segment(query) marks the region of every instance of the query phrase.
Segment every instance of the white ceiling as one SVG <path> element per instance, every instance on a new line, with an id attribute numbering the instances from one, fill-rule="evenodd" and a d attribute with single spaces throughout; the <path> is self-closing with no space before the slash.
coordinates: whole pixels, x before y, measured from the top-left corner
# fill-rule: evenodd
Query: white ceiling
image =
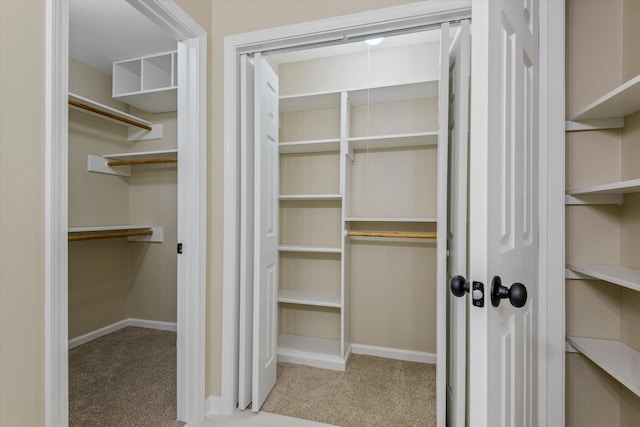
<path id="1" fill-rule="evenodd" d="M 111 75 L 113 61 L 175 50 L 177 46 L 176 41 L 168 34 L 130 5 L 124 0 L 70 0 L 70 6 L 69 53 L 71 57 L 85 64 Z"/>

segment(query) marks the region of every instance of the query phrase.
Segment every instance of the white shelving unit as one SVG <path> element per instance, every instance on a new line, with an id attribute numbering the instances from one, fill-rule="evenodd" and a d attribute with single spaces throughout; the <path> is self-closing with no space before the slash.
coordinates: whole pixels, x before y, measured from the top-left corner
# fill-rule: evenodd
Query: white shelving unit
<path id="1" fill-rule="evenodd" d="M 279 198 L 282 201 L 337 201 L 342 200 L 342 195 L 338 194 L 301 194 L 299 195 L 294 194 L 290 195 L 280 195 Z"/>
<path id="2" fill-rule="evenodd" d="M 171 149 L 169 150 L 158 150 L 138 152 L 111 154 L 105 154 L 101 156 L 93 155 L 88 156 L 87 170 L 91 172 L 123 176 L 131 176 L 131 165 L 114 165 L 109 163 L 117 161 L 122 162 L 137 162 L 160 163 L 174 163 L 177 161 L 178 149 Z"/>
<path id="3" fill-rule="evenodd" d="M 348 139 L 353 149 L 357 150 L 374 149 L 399 148 L 417 147 L 420 146 L 437 145 L 438 141 L 438 132 L 422 132 L 420 133 L 415 133 L 391 135 L 374 136 L 366 137 L 352 137 Z"/>
<path id="4" fill-rule="evenodd" d="M 310 364 L 321 368 L 339 370 L 344 370 L 344 361 L 342 355 L 341 344 L 340 340 L 285 334 L 279 334 L 278 339 L 278 360 L 285 362 Z"/>
<path id="5" fill-rule="evenodd" d="M 289 252 L 312 253 L 327 253 L 340 254 L 343 250 L 339 247 L 331 247 L 317 246 L 295 245 L 279 245 L 279 252 Z"/>
<path id="6" fill-rule="evenodd" d="M 169 52 L 117 61 L 113 63 L 113 97 L 142 110 L 152 113 L 171 112 L 177 110 L 177 51 Z"/>
<path id="7" fill-rule="evenodd" d="M 335 152 L 340 152 L 340 138 L 335 138 L 333 139 L 329 139 L 308 141 L 288 142 L 279 143 L 279 148 L 280 154 L 312 153 Z"/>
<path id="8" fill-rule="evenodd" d="M 414 223 L 437 223 L 437 218 L 433 217 L 425 218 L 421 218 L 417 217 L 413 218 L 379 217 L 347 217 L 344 221 L 351 222 L 388 222 L 407 223 L 405 222 Z"/>
<path id="9" fill-rule="evenodd" d="M 614 378 L 638 396 L 640 396 L 640 353 L 619 341 L 602 339 L 575 337 L 570 337 L 566 338 L 572 346 Z"/>
<path id="10" fill-rule="evenodd" d="M 617 194 L 627 194 L 640 192 L 640 179 L 632 179 L 634 180 L 629 180 L 593 186 L 577 189 L 567 191 L 568 195 L 576 196 L 585 195 L 594 195 Z"/>

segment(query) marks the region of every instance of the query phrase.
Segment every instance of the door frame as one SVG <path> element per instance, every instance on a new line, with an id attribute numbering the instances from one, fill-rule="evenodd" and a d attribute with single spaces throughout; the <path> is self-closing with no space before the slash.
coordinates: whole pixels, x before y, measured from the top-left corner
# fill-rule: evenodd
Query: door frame
<path id="1" fill-rule="evenodd" d="M 378 32 L 470 17 L 471 1 L 429 1 L 377 10 L 225 37 L 224 52 L 224 198 L 222 352 L 221 414 L 233 413 L 237 392 L 239 287 L 240 265 L 240 170 L 239 79 L 239 54 L 341 39 L 344 33 L 355 37 Z M 542 0 L 540 5 L 541 45 L 540 158 L 541 177 L 540 188 L 540 305 L 548 309 L 539 313 L 539 333 L 538 408 L 540 425 L 562 425 L 564 421 L 564 188 L 564 65 L 564 0 Z M 443 417 L 446 412 L 441 405 L 445 395 L 443 390 L 438 393 L 438 425 L 444 426 Z M 445 380 L 438 378 L 440 388 Z"/>
<path id="2" fill-rule="evenodd" d="M 372 34 L 396 30 L 419 27 L 471 17 L 471 0 L 453 1 L 428 1 L 281 27 L 225 37 L 224 64 L 224 225 L 223 296 L 222 377 L 220 414 L 231 414 L 236 406 L 238 389 L 239 295 L 240 259 L 240 211 L 241 183 L 245 180 L 241 176 L 240 125 L 240 55 L 274 49 L 294 47 L 346 39 L 361 40 Z M 444 426 L 446 397 L 445 391 L 446 381 L 446 318 L 439 321 L 439 328 L 443 328 L 444 333 L 438 332 L 437 347 L 438 368 L 437 373 L 437 401 L 439 425 Z M 437 311 L 441 315 L 445 315 L 446 291 L 438 293 Z"/>
<path id="3" fill-rule="evenodd" d="M 177 399 L 178 419 L 192 423 L 201 421 L 205 415 L 205 345 L 206 235 L 207 121 L 206 109 L 207 101 L 207 33 L 190 16 L 173 1 L 157 0 L 126 0 L 134 7 L 166 31 L 178 41 L 179 78 L 178 83 L 178 150 L 179 154 L 178 183 L 178 239 L 188 248 L 178 259 L 177 290 Z M 46 78 L 45 229 L 45 391 L 45 426 L 68 425 L 68 268 L 67 228 L 68 224 L 68 172 L 67 167 L 68 145 L 68 114 L 69 6 L 67 1 L 47 1 L 46 6 Z"/>

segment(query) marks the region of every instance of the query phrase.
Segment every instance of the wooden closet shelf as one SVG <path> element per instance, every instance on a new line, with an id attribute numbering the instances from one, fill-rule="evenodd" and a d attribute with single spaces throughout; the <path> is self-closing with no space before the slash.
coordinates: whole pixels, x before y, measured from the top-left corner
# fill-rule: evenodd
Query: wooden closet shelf
<path id="1" fill-rule="evenodd" d="M 113 166 L 137 165 L 146 164 L 169 163 L 174 163 L 179 160 L 175 157 L 170 158 L 157 158 L 153 159 L 131 160 L 120 160 L 106 162 L 109 167 Z"/>
<path id="2" fill-rule="evenodd" d="M 359 231 L 347 230 L 345 234 L 349 237 L 371 237 L 394 238 L 404 238 L 427 239 L 437 239 L 437 234 L 433 232 L 405 232 L 373 231 Z"/>
<path id="3" fill-rule="evenodd" d="M 90 100 L 71 93 L 69 93 L 68 103 L 72 108 L 100 116 L 107 119 L 125 124 L 127 126 L 134 126 L 148 131 L 152 131 L 152 124 L 144 120 L 129 114 L 96 102 Z"/>
<path id="4" fill-rule="evenodd" d="M 138 230 L 134 231 L 114 232 L 91 233 L 68 236 L 68 242 L 78 241 L 95 240 L 99 239 L 116 238 L 128 237 L 145 236 L 149 236 L 153 235 L 153 230 Z"/>

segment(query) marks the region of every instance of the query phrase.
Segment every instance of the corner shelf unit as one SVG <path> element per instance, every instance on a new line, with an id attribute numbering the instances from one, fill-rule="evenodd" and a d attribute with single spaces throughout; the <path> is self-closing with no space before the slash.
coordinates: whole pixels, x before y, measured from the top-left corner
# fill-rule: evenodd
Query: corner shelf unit
<path id="1" fill-rule="evenodd" d="M 171 149 L 169 150 L 160 150 L 112 154 L 105 154 L 101 156 L 93 155 L 88 156 L 87 170 L 91 172 L 123 176 L 131 176 L 131 165 L 177 163 L 178 149 Z"/>
<path id="2" fill-rule="evenodd" d="M 572 116 L 567 123 L 566 130 L 571 131 L 591 130 L 617 128 L 624 127 L 624 117 L 632 114 L 640 110 L 640 74 L 616 88 L 582 109 Z"/>
<path id="3" fill-rule="evenodd" d="M 177 110 L 177 51 L 163 53 L 134 58 L 113 62 L 113 86 L 112 93 L 114 98 L 147 112 L 152 113 L 172 112 Z"/>

